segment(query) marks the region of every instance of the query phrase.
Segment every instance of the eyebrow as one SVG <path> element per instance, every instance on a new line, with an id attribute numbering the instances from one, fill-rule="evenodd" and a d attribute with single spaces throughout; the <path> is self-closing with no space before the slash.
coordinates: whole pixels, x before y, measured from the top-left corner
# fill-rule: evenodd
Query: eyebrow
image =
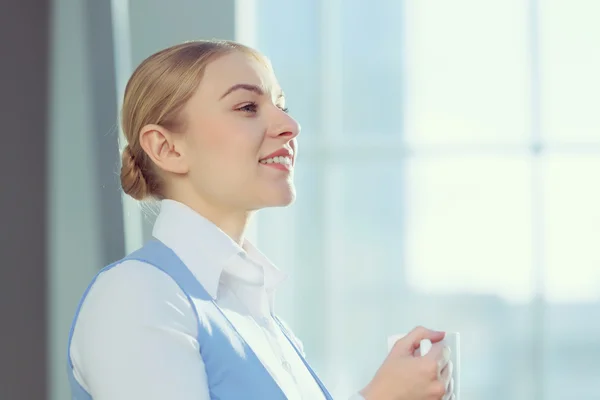
<path id="1" fill-rule="evenodd" d="M 227 90 L 221 97 L 220 99 L 224 98 L 233 92 L 237 91 L 238 90 L 244 90 L 252 92 L 262 96 L 263 95 L 265 94 L 264 90 L 260 87 L 256 85 L 249 84 L 245 84 L 241 83 L 243 84 L 238 84 L 234 85 Z M 280 92 L 279 96 L 278 94 L 278 99 L 284 97 L 284 96 L 283 92 Z"/>

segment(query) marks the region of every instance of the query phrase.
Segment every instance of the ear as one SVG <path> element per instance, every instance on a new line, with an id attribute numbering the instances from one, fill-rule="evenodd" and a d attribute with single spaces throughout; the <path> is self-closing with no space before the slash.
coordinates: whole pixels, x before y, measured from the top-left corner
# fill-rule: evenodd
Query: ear
<path id="1" fill-rule="evenodd" d="M 185 162 L 185 158 L 176 146 L 176 141 L 172 132 L 158 125 L 150 124 L 143 127 L 140 132 L 140 145 L 154 163 L 163 170 L 177 174 L 186 174 L 189 170 L 189 166 Z"/>

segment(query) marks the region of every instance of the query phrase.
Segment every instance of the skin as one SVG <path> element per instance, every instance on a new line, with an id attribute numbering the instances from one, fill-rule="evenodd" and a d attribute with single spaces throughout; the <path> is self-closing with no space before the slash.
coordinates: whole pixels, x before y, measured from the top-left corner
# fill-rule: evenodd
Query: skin
<path id="1" fill-rule="evenodd" d="M 293 167 L 297 152 L 296 139 L 300 131 L 299 125 L 286 111 L 283 93 L 272 70 L 254 57 L 238 52 L 234 52 L 220 57 L 209 64 L 198 88 L 182 111 L 183 127 L 182 132 L 172 132 L 158 125 L 147 125 L 140 131 L 140 144 L 155 164 L 162 180 L 166 197 L 184 203 L 211 221 L 242 246 L 244 239 L 244 231 L 253 213 L 262 208 L 288 205 L 294 201 Z M 414 354 L 420 340 L 427 338 L 436 343 L 443 339 L 444 333 L 417 328 L 405 338 L 399 341 L 370 382 L 361 392 L 366 400 L 435 400 L 451 398 L 443 395 L 448 383 L 448 369 L 439 344 L 425 357 L 419 357 Z M 292 166 L 285 167 L 261 164 L 260 160 L 274 152 L 282 149 L 293 153 Z M 443 369 L 443 380 L 438 378 L 438 370 Z"/>
<path id="2" fill-rule="evenodd" d="M 179 201 L 189 206 L 213 222 L 238 243 L 243 244 L 244 231 L 254 211 L 263 208 L 289 205 L 295 198 L 295 189 L 293 181 L 293 167 L 283 169 L 260 163 L 260 159 L 278 150 L 287 149 L 295 154 L 297 149 L 296 138 L 300 131 L 299 125 L 285 110 L 285 98 L 272 70 L 253 57 L 239 52 L 235 52 L 220 57 L 207 66 L 202 80 L 195 93 L 185 106 L 181 116 L 184 122 L 183 132 L 172 132 L 158 125 L 147 125 L 141 131 L 140 144 L 158 168 L 162 180 L 165 184 L 166 197 Z"/>
<path id="3" fill-rule="evenodd" d="M 440 343 L 445 334 L 441 332 L 432 331 L 422 327 L 417 327 L 403 338 L 397 341 L 370 383 L 360 392 L 366 400 L 451 400 L 455 398 L 451 388 L 452 370 L 453 366 L 449 359 L 449 349 Z M 421 358 L 419 348 L 422 339 L 429 339 L 433 344 L 431 351 Z"/>

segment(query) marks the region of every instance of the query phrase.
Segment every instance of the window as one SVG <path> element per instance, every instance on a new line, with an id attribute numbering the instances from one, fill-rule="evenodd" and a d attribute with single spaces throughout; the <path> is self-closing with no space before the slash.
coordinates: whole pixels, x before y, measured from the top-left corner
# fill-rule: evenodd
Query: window
<path id="1" fill-rule="evenodd" d="M 358 0 L 285 2 L 256 0 L 257 46 L 272 59 L 277 75 L 288 96 L 290 110 L 303 126 L 297 175 L 298 201 L 289 209 L 266 210 L 260 215 L 258 238 L 261 249 L 293 276 L 286 290 L 280 294 L 280 311 L 304 342 L 310 360 L 337 397 L 342 398 L 366 384 L 386 354 L 385 336 L 422 324 L 462 333 L 462 394 L 464 400 L 535 400 L 593 399 L 600 390 L 594 361 L 600 358 L 600 319 L 600 285 L 600 111 L 600 45 L 600 3 L 594 0 L 525 2 L 519 0 L 481 1 L 381 0 L 376 7 Z"/>

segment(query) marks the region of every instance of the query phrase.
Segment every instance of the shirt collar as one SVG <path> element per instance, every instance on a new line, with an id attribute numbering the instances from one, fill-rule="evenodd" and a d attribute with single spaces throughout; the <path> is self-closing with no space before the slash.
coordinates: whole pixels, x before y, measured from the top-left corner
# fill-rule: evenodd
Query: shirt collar
<path id="1" fill-rule="evenodd" d="M 175 252 L 196 278 L 200 282 L 211 297 L 216 298 L 221 277 L 225 267 L 229 274 L 244 279 L 243 265 L 238 260 L 247 260 L 260 267 L 264 276 L 264 284 L 266 289 L 275 289 L 287 276 L 276 267 L 254 246 L 247 239 L 241 247 L 216 225 L 189 207 L 173 200 L 162 200 L 160 212 L 156 220 L 153 230 L 153 236 Z"/>
<path id="2" fill-rule="evenodd" d="M 253 265 L 258 268 L 263 278 L 263 283 L 266 289 L 275 289 L 287 278 L 287 274 L 278 269 L 273 263 L 250 242 L 246 240 L 243 247 L 244 247 L 245 253 L 240 254 L 240 258 L 246 259 L 248 265 L 248 263 Z"/>

